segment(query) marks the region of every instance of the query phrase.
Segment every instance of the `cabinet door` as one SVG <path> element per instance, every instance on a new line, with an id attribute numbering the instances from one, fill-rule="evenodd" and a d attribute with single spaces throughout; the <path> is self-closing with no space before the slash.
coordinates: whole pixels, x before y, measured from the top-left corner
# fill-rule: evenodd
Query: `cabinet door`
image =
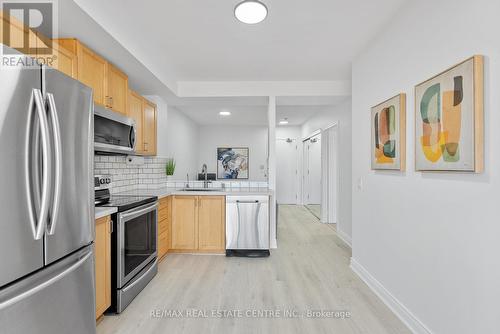
<path id="1" fill-rule="evenodd" d="M 198 241 L 197 238 L 198 234 L 197 221 L 198 213 L 197 200 L 197 196 L 174 196 L 172 203 L 172 235 L 171 237 L 172 249 L 177 250 L 193 250 L 197 248 Z"/>
<path id="2" fill-rule="evenodd" d="M 30 35 L 31 31 L 20 22 L 20 21 L 13 17 L 6 15 L 0 10 L 0 43 L 11 47 L 27 55 L 27 49 L 25 48 L 25 40 L 28 44 L 27 46 L 36 47 L 32 43 L 32 39 Z M 8 27 L 8 32 L 3 30 Z"/>
<path id="3" fill-rule="evenodd" d="M 52 43 L 51 54 L 37 54 L 37 57 L 46 59 L 45 63 L 49 66 L 56 69 L 69 76 L 77 80 L 77 59 L 76 54 L 70 51 L 61 45 L 57 40 L 53 40 Z M 44 37 L 37 33 L 36 43 L 37 41 L 37 47 L 46 47 L 47 43 L 44 42 Z"/>
<path id="4" fill-rule="evenodd" d="M 225 200 L 224 196 L 199 196 L 198 205 L 199 203 L 198 214 L 198 250 L 221 251 L 225 250 Z"/>
<path id="5" fill-rule="evenodd" d="M 93 94 L 94 102 L 105 107 L 106 85 L 106 61 L 89 49 L 80 43 L 78 43 L 77 48 L 78 70 L 78 80 L 93 89 Z"/>
<path id="6" fill-rule="evenodd" d="M 144 133 L 143 128 L 143 120 L 142 97 L 135 92 L 130 90 L 128 100 L 128 116 L 135 120 L 136 124 L 136 145 L 135 143 L 136 150 L 135 150 L 137 154 L 144 154 L 144 144 L 143 137 Z"/>
<path id="7" fill-rule="evenodd" d="M 110 238 L 111 228 L 111 221 L 109 216 L 96 220 L 95 233 L 95 283 L 96 305 L 96 319 L 100 317 L 111 304 L 111 242 Z"/>
<path id="8" fill-rule="evenodd" d="M 107 69 L 106 73 L 107 83 L 106 87 L 107 93 L 105 97 L 105 101 L 106 107 L 115 111 L 123 114 L 127 114 L 127 107 L 128 85 L 128 76 L 108 62 L 106 70 Z"/>
<path id="9" fill-rule="evenodd" d="M 144 140 L 144 148 L 145 154 L 150 155 L 156 155 L 157 129 L 157 112 L 156 105 L 145 99 L 143 101 L 143 118 Z"/>

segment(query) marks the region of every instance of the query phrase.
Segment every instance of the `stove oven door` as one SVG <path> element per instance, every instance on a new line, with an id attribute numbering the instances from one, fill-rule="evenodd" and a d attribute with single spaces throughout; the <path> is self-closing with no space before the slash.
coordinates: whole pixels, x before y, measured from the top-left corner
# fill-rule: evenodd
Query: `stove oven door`
<path id="1" fill-rule="evenodd" d="M 120 289 L 137 274 L 157 256 L 157 203 L 145 205 L 122 212 L 117 214 L 117 276 L 117 287 Z"/>

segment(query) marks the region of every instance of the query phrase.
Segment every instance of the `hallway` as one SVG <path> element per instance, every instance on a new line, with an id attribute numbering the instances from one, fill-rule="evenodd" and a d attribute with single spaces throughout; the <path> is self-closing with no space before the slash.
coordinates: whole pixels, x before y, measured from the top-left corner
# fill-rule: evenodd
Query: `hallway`
<path id="1" fill-rule="evenodd" d="M 99 334 L 112 333 L 317 333 L 337 333 L 341 334 L 360 333 L 380 334 L 385 333 L 402 334 L 410 332 L 349 268 L 350 250 L 337 236 L 334 229 L 321 223 L 306 209 L 300 206 L 284 205 L 279 210 L 278 242 L 279 248 L 272 251 L 271 257 L 263 259 L 230 258 L 214 255 L 193 255 L 171 254 L 160 265 L 158 275 L 120 316 L 106 316 L 97 328 Z M 331 317 L 307 318 L 307 311 L 345 311 L 350 313 L 350 317 L 339 318 Z M 276 317 L 261 317 L 257 320 L 249 315 L 248 310 L 278 310 L 282 313 Z M 243 316 L 213 317 L 211 311 L 220 310 L 241 311 Z M 295 310 L 305 318 L 285 318 L 283 310 Z M 189 308 L 202 312 L 186 317 Z M 169 311 L 179 311 L 180 317 L 164 314 Z M 153 311 L 159 311 L 159 317 L 152 316 Z"/>

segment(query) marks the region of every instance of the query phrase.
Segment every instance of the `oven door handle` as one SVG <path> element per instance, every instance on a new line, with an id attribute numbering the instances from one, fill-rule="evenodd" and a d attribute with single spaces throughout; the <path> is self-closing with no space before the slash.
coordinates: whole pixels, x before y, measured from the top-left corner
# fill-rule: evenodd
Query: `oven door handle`
<path id="1" fill-rule="evenodd" d="M 124 213 L 119 214 L 120 218 L 120 222 L 126 221 L 137 217 L 150 212 L 157 210 L 159 204 L 155 203 L 154 204 L 145 206 L 142 206 L 138 208 L 130 210 Z"/>

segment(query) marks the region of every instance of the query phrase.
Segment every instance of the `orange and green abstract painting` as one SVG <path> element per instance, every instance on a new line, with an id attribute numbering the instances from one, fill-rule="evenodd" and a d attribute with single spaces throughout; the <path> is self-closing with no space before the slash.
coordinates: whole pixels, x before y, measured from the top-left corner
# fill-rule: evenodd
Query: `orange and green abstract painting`
<path id="1" fill-rule="evenodd" d="M 404 132 L 400 125 L 405 122 L 401 122 L 401 114 L 405 107 L 401 105 L 404 94 L 400 94 L 372 108 L 372 169 L 393 169 L 400 170 L 402 166 L 401 161 L 402 156 L 401 147 L 401 137 Z"/>
<path id="2" fill-rule="evenodd" d="M 470 170 L 474 165 L 474 125 L 473 82 L 474 78 L 473 71 L 473 64 L 465 62 L 421 84 L 416 87 L 416 150 L 416 164 L 417 170 Z"/>

